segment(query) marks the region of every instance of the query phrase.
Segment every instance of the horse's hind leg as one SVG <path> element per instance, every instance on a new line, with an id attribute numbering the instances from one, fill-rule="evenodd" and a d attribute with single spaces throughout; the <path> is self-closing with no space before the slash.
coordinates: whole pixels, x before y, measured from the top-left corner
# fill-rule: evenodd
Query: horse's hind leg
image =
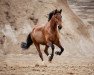
<path id="1" fill-rule="evenodd" d="M 60 42 L 54 44 L 56 45 L 61 49 L 60 53 L 59 51 L 54 52 L 56 53 L 54 54 L 61 55 L 64 50 L 65 49 L 61 46 Z"/>
<path id="2" fill-rule="evenodd" d="M 43 62 L 43 56 L 40 50 L 40 46 L 41 45 L 37 44 L 34 43 L 36 47 L 40 57 Z"/>
<path id="3" fill-rule="evenodd" d="M 48 50 L 48 46 L 45 46 L 45 50 L 44 51 L 47 56 L 49 55 Z"/>
<path id="4" fill-rule="evenodd" d="M 51 47 L 52 49 L 52 53 L 49 59 L 49 61 L 52 61 L 54 54 L 54 46 L 53 43 Z"/>

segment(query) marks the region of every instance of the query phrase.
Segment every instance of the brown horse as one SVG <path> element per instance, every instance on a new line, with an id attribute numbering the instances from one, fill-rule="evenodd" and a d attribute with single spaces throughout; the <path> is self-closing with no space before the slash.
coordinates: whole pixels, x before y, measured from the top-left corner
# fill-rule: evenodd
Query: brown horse
<path id="1" fill-rule="evenodd" d="M 61 55 L 64 50 L 64 49 L 61 45 L 60 41 L 59 40 L 59 35 L 57 27 L 58 25 L 61 29 L 62 27 L 62 19 L 61 12 L 63 11 L 59 11 L 58 14 L 56 9 L 54 13 L 54 14 L 48 23 L 44 26 L 39 26 L 37 25 L 28 36 L 27 38 L 27 42 L 26 43 L 22 43 L 21 46 L 22 48 L 27 49 L 31 46 L 29 45 L 32 45 L 33 42 L 34 44 L 35 45 L 41 59 L 43 62 L 43 58 L 40 48 L 40 44 L 45 45 L 45 50 L 44 51 L 47 56 L 49 55 L 48 50 L 49 46 L 50 48 L 51 46 L 52 52 L 49 58 L 49 61 L 52 61 L 54 55 L 54 45 L 58 46 L 61 50 L 60 52 L 58 51 L 55 52 L 57 55 Z"/>

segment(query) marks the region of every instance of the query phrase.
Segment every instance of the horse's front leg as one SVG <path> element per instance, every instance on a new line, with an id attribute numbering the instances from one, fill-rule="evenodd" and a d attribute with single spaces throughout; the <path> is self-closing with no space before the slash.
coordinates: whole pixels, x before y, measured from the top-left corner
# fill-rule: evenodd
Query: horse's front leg
<path id="1" fill-rule="evenodd" d="M 55 45 L 59 47 L 61 50 L 62 51 L 56 51 L 55 54 L 60 55 L 61 55 L 64 50 L 64 49 L 61 45 L 60 41 L 56 42 Z"/>
<path id="2" fill-rule="evenodd" d="M 45 49 L 44 51 L 47 56 L 49 55 L 48 51 L 49 45 L 48 47 L 46 44 Z"/>
<path id="3" fill-rule="evenodd" d="M 53 44 L 52 43 L 51 50 L 52 48 L 52 53 L 50 57 L 49 58 L 50 63 L 51 62 L 53 58 L 54 54 L 54 48 L 55 48 Z"/>
<path id="4" fill-rule="evenodd" d="M 51 47 L 52 51 L 52 52 L 49 58 L 49 62 L 51 62 L 53 58 L 54 54 L 54 48 L 55 48 L 53 44 L 49 41 L 47 43 L 48 48 L 49 47 Z"/>
<path id="5" fill-rule="evenodd" d="M 49 48 L 50 46 L 52 50 L 51 56 L 50 54 L 49 61 L 51 62 L 53 58 L 54 54 L 54 47 L 53 43 L 49 40 L 49 37 L 46 37 L 46 44 Z"/>
<path id="6" fill-rule="evenodd" d="M 34 43 L 38 52 L 41 59 L 43 62 L 43 57 L 42 53 L 40 49 L 40 45 L 36 43 Z"/>

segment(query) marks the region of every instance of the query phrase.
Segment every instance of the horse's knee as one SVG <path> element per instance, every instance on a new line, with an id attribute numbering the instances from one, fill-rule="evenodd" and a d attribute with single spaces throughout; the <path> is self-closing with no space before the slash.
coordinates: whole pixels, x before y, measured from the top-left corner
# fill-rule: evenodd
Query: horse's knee
<path id="1" fill-rule="evenodd" d="M 47 46 L 52 48 L 53 51 L 54 49 L 54 45 L 50 42 L 46 44 L 48 45 Z"/>
<path id="2" fill-rule="evenodd" d="M 47 45 L 48 47 L 52 47 L 52 43 L 50 42 L 48 42 Z"/>

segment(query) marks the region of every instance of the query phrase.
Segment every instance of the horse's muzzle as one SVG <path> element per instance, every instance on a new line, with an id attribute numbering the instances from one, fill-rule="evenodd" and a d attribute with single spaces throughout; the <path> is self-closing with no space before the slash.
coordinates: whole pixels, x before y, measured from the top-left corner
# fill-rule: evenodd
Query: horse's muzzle
<path id="1" fill-rule="evenodd" d="M 58 30 L 59 28 L 61 31 L 62 27 L 63 26 L 58 26 Z"/>

